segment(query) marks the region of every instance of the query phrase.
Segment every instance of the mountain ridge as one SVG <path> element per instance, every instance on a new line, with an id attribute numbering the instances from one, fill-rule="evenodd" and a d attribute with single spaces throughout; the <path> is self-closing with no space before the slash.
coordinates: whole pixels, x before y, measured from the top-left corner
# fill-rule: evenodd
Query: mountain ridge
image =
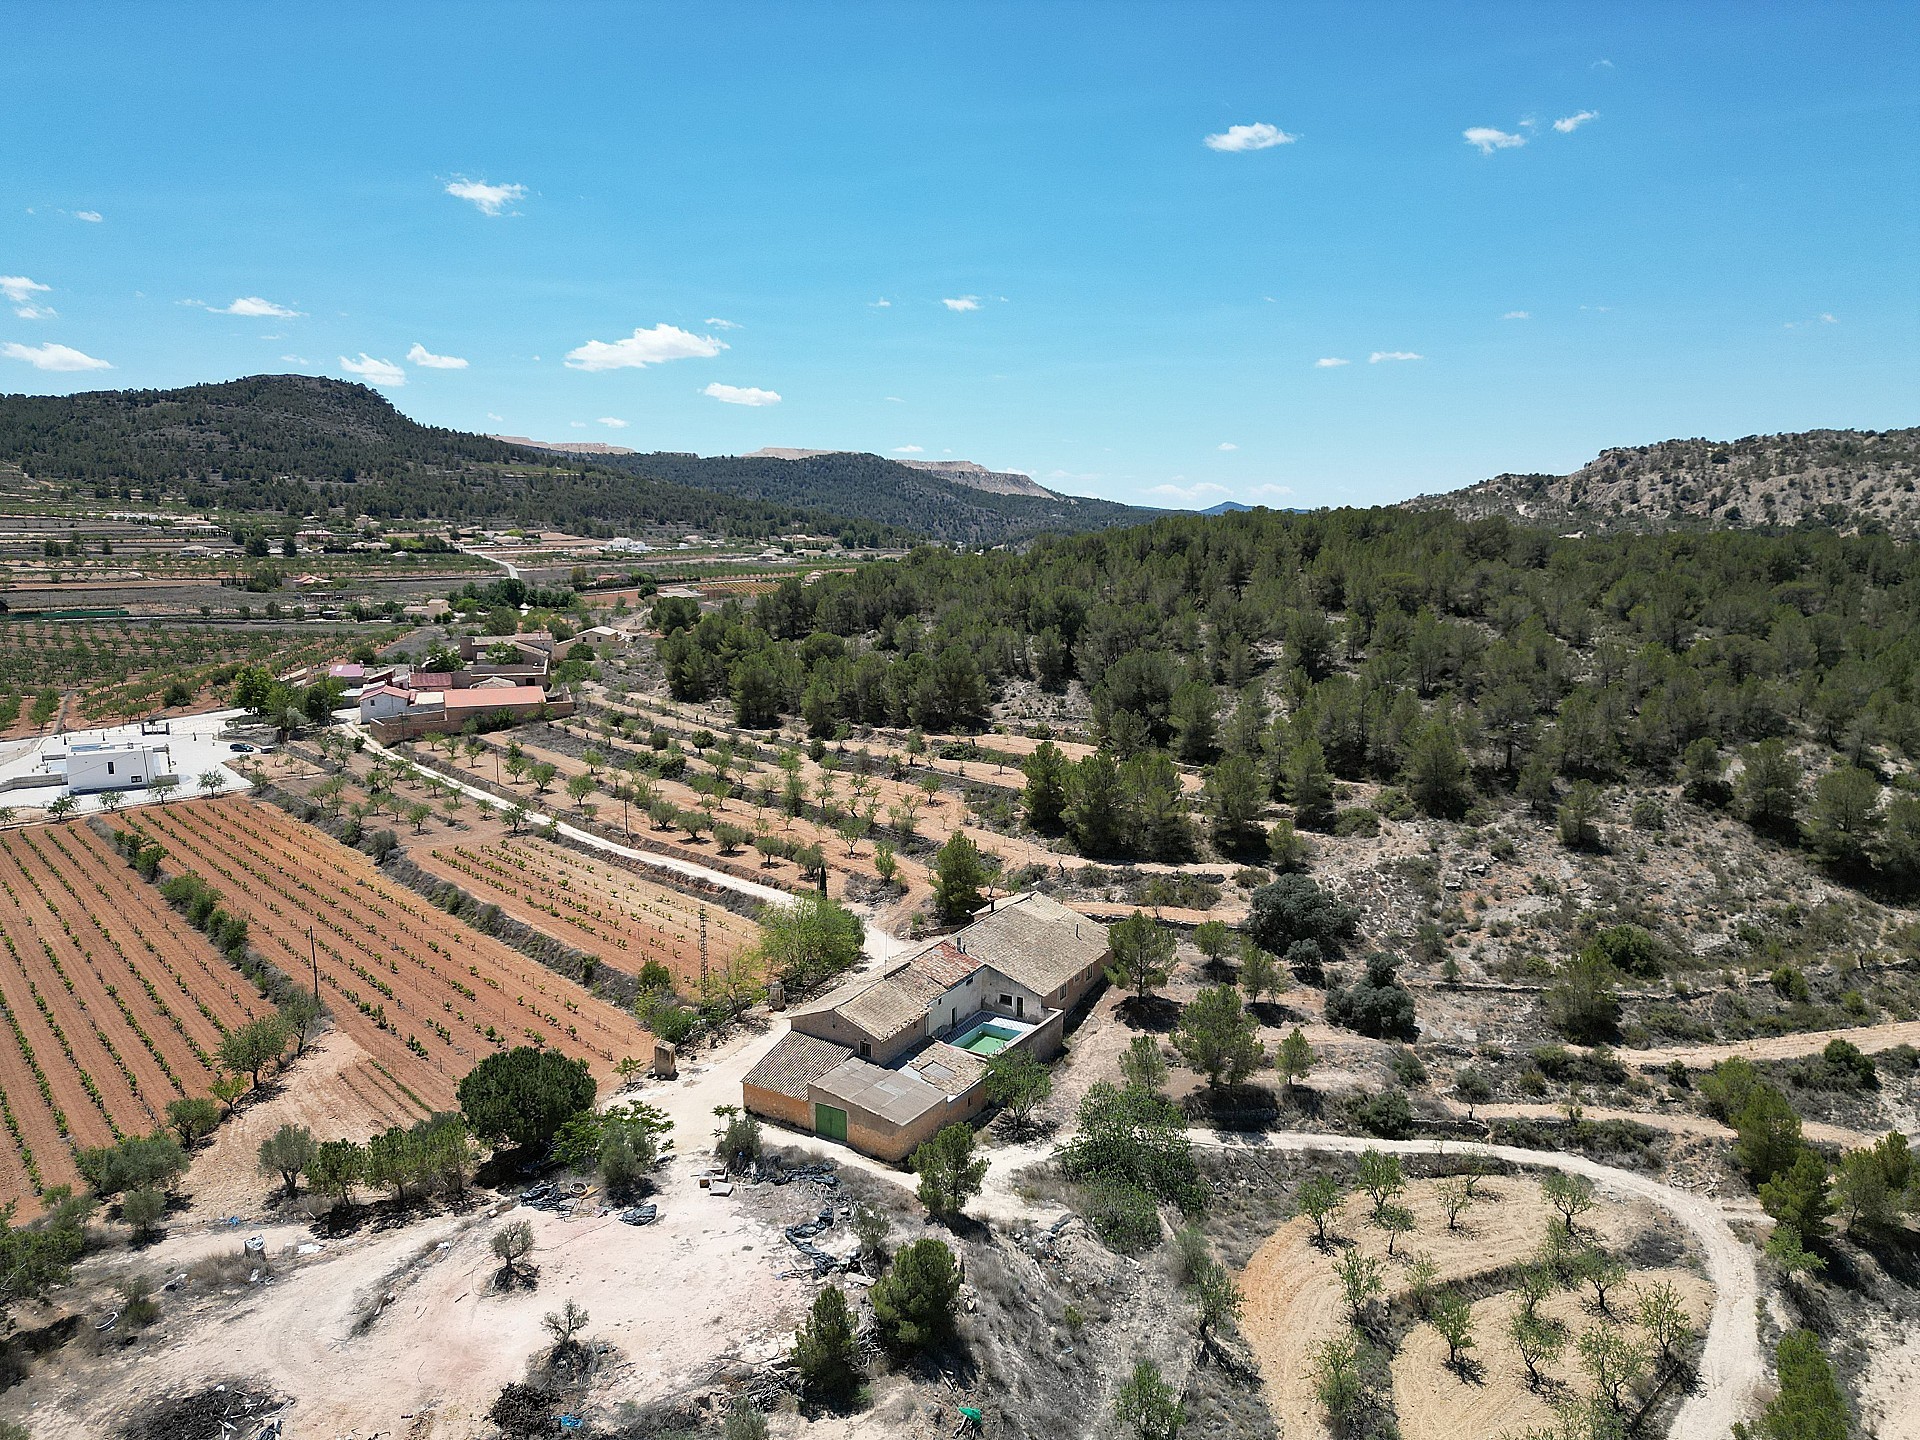
<path id="1" fill-rule="evenodd" d="M 1020 543 L 1046 532 L 1078 532 L 1159 514 L 1097 499 L 993 494 L 875 456 L 827 456 L 798 462 L 552 447 L 419 424 L 365 385 L 313 376 L 263 375 L 168 390 L 87 391 L 65 396 L 0 395 L 0 464 L 16 465 L 29 479 L 90 487 L 99 498 L 175 496 L 194 508 L 292 517 L 331 512 L 398 520 L 543 523 L 598 537 L 651 526 L 757 537 L 794 529 L 836 535 L 853 545 L 897 544 L 916 538 L 975 544 Z"/>
<path id="2" fill-rule="evenodd" d="M 1747 436 L 1738 440 L 1672 439 L 1641 446 L 1611 447 L 1568 475 L 1506 473 L 1453 491 L 1415 497 L 1401 503 L 1404 508 L 1449 511 L 1468 519 L 1502 516 L 1529 524 L 1603 531 L 1685 528 L 1744 528 L 1812 523 L 1849 531 L 1878 527 L 1899 534 L 1920 534 L 1920 427 L 1880 431 L 1825 429 Z"/>

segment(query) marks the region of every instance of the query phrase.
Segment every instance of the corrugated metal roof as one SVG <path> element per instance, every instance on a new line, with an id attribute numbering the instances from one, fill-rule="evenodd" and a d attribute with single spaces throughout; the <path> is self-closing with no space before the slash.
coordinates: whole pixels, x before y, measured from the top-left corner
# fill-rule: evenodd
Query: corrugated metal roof
<path id="1" fill-rule="evenodd" d="M 778 1041 L 744 1077 L 743 1084 L 804 1100 L 811 1084 L 850 1056 L 852 1052 L 847 1048 L 816 1037 L 790 1031 Z"/>

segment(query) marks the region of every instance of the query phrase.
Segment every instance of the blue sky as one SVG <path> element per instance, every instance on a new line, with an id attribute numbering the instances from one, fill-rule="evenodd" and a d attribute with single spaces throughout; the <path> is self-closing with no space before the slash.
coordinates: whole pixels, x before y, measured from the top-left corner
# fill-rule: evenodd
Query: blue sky
<path id="1" fill-rule="evenodd" d="M 0 390 L 174 386 L 259 372 L 363 373 L 418 420 L 470 429 L 719 454 L 783 443 L 979 461 L 1074 491 L 1161 505 L 1371 503 L 1466 483 L 1502 470 L 1569 470 L 1607 445 L 1817 427 L 1920 424 L 1920 125 L 1913 71 L 1920 17 L 1913 5 L 562 5 L 336 4 L 14 4 L 0 60 L 10 132 L 0 182 Z"/>

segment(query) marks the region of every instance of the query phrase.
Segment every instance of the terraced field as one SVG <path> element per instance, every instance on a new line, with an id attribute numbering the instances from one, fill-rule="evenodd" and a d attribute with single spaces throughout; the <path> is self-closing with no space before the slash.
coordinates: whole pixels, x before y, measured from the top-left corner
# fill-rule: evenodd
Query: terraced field
<path id="1" fill-rule="evenodd" d="M 212 1057 L 227 1029 L 270 1009 L 197 932 L 85 825 L 30 827 L 0 835 L 0 1019 L 0 1201 L 26 1198 L 52 1185 L 76 1181 L 73 1150 L 157 1128 L 172 1098 L 207 1094 L 216 1072 Z"/>
<path id="2" fill-rule="evenodd" d="M 342 1076 L 361 1102 L 365 1129 L 451 1107 L 458 1080 L 486 1055 L 518 1045 L 545 1045 L 586 1061 L 603 1082 L 623 1057 L 650 1053 L 650 1042 L 635 1018 L 496 940 L 473 931 L 385 878 L 367 857 L 267 806 L 235 797 L 144 809 L 137 818 L 176 858 L 222 892 L 224 906 L 247 917 L 254 946 L 270 961 L 297 977 L 317 966 L 321 991 L 338 1025 L 366 1055 Z"/>
<path id="3" fill-rule="evenodd" d="M 651 960 L 664 964 L 680 982 L 695 982 L 700 974 L 702 916 L 710 964 L 719 967 L 754 946 L 759 927 L 717 904 L 702 901 L 635 874 L 611 862 L 594 860 L 537 840 L 505 837 L 490 842 L 473 840 L 443 844 L 415 858 L 426 868 L 524 922 L 597 956 L 615 968 L 634 973 Z"/>

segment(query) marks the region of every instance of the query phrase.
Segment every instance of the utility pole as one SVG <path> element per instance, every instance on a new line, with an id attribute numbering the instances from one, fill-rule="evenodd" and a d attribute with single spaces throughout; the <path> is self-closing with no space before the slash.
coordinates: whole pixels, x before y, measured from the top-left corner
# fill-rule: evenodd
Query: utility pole
<path id="1" fill-rule="evenodd" d="M 699 945 L 702 991 L 704 997 L 707 985 L 709 968 L 708 931 L 708 916 L 707 909 L 703 904 L 699 909 Z"/>
<path id="2" fill-rule="evenodd" d="M 317 1003 L 320 999 L 317 960 L 317 947 L 315 942 L 313 926 L 309 925 L 310 954 L 312 970 L 313 996 Z"/>

